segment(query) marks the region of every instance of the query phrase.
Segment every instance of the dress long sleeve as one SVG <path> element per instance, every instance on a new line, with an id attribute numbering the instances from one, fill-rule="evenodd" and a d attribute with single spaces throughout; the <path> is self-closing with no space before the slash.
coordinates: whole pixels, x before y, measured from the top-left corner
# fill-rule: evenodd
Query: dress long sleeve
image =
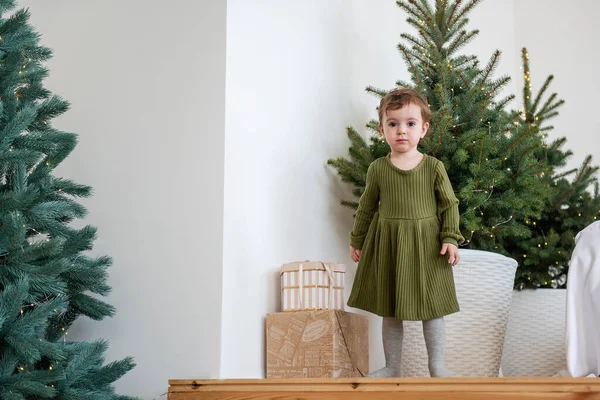
<path id="1" fill-rule="evenodd" d="M 359 205 L 356 212 L 353 229 L 350 235 L 350 245 L 357 249 L 362 249 L 363 244 L 373 217 L 378 207 L 379 201 L 379 194 L 380 192 L 375 171 L 374 165 L 372 162 L 367 171 L 366 184 L 365 189 L 359 201 Z"/>
<path id="2" fill-rule="evenodd" d="M 461 235 L 459 225 L 459 210 L 458 206 L 459 202 L 455 195 L 445 168 L 442 162 L 439 162 L 436 170 L 435 189 L 437 201 L 437 210 L 441 223 L 440 240 L 444 243 L 450 243 L 457 246 L 465 241 L 464 237 Z"/>

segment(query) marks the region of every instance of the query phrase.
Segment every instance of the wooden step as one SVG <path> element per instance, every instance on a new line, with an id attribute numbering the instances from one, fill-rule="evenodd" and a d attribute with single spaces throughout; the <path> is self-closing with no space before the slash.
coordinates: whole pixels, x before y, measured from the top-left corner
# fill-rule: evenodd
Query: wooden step
<path id="1" fill-rule="evenodd" d="M 237 379 L 215 380 L 170 380 L 168 399 L 173 400 L 307 400 L 327 399 L 344 400 L 385 400 L 392 399 L 423 400 L 444 399 L 453 400 L 548 399 L 583 400 L 600 399 L 600 378 L 523 378 L 377 378 L 301 379 Z"/>

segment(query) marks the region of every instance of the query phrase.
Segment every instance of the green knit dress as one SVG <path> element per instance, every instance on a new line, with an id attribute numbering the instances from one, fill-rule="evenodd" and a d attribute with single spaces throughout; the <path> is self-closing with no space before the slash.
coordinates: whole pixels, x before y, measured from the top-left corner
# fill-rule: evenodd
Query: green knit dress
<path id="1" fill-rule="evenodd" d="M 448 255 L 439 255 L 443 243 L 458 244 L 464 242 L 459 229 L 459 219 L 458 202 L 442 162 L 433 157 L 425 155 L 421 162 L 411 170 L 401 170 L 394 165 L 388 156 L 373 161 L 368 170 L 365 191 L 361 197 L 356 214 L 353 230 L 350 234 L 350 243 L 354 248 L 363 250 L 347 305 L 387 317 L 394 317 L 400 320 L 430 320 L 459 311 L 459 306 L 456 295 L 452 267 L 448 262 Z"/>

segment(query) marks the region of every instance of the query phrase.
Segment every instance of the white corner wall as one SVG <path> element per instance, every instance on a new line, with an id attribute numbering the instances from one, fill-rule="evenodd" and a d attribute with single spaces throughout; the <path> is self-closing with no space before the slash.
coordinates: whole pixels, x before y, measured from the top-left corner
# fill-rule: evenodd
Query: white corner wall
<path id="1" fill-rule="evenodd" d="M 402 59 L 396 49 L 400 34 L 408 29 L 403 13 L 392 0 L 258 1 L 229 0 L 227 16 L 227 61 L 223 283 L 223 317 L 221 378 L 258 378 L 264 376 L 264 315 L 279 310 L 279 267 L 285 262 L 310 259 L 342 262 L 347 265 L 346 296 L 350 290 L 356 266 L 348 256 L 348 234 L 352 224 L 352 212 L 339 207 L 340 198 L 351 199 L 350 188 L 341 184 L 334 170 L 326 165 L 327 158 L 346 156 L 349 143 L 344 129 L 349 124 L 365 134 L 364 124 L 375 116 L 376 99 L 363 91 L 367 85 L 390 89 L 398 79 L 408 80 L 408 75 Z M 476 54 L 486 61 L 497 48 L 504 52 L 497 74 L 515 75 L 515 60 L 513 16 L 514 0 L 486 1 L 473 11 L 471 27 L 481 29 L 480 37 L 466 47 L 465 52 Z M 371 320 L 371 369 L 383 364 L 379 320 L 373 316 Z M 508 93 L 514 92 L 514 86 L 510 86 Z"/>
<path id="2" fill-rule="evenodd" d="M 23 0 L 20 5 L 29 6 L 43 42 L 55 50 L 47 86 L 72 102 L 72 109 L 57 121 L 57 127 L 80 134 L 80 144 L 56 173 L 94 187 L 96 195 L 84 202 L 91 214 L 85 221 L 100 228 L 94 254 L 109 254 L 115 261 L 109 272 L 113 292 L 108 301 L 118 307 L 116 317 L 100 322 L 79 320 L 68 334 L 74 340 L 111 339 L 107 362 L 132 355 L 139 365 L 116 384 L 118 392 L 150 399 L 166 391 L 168 379 L 262 377 L 264 373 L 264 315 L 279 310 L 279 266 L 288 261 L 311 259 L 343 262 L 347 267 L 346 296 L 350 290 L 355 270 L 347 251 L 353 213 L 338 206 L 340 198 L 352 199 L 349 186 L 340 183 L 335 171 L 326 165 L 327 159 L 347 155 L 346 125 L 365 133 L 364 124 L 375 115 L 376 99 L 363 92 L 367 85 L 390 89 L 398 79 L 408 80 L 406 68 L 396 49 L 400 33 L 408 31 L 403 12 L 390 0 L 268 0 L 254 1 L 232 0 L 172 1 L 166 5 L 138 0 L 98 2 Z M 550 72 L 557 76 L 552 88 L 567 102 L 555 122 L 557 136 L 566 135 L 575 154 L 570 166 L 577 166 L 587 153 L 600 154 L 599 123 L 592 118 L 597 85 L 593 73 L 598 61 L 594 48 L 593 20 L 600 6 L 594 0 L 575 0 L 568 8 L 556 1 L 528 0 L 486 0 L 475 8 L 468 28 L 481 30 L 478 38 L 463 50 L 487 60 L 496 48 L 504 52 L 496 76 L 509 75 L 514 78 L 503 94 L 521 93 L 520 47 L 529 48 L 534 90 Z M 378 317 L 371 317 L 371 370 L 383 363 Z M 520 97 L 512 105 L 520 108 Z"/>
<path id="3" fill-rule="evenodd" d="M 84 203 L 91 212 L 84 222 L 98 227 L 99 236 L 93 253 L 113 256 L 114 264 L 109 270 L 112 293 L 107 300 L 118 308 L 115 317 L 98 322 L 82 318 L 70 329 L 68 338 L 76 340 L 110 339 L 107 361 L 133 356 L 138 366 L 116 384 L 119 393 L 151 399 L 167 391 L 169 379 L 218 377 L 220 365 L 224 123 L 226 2 L 218 0 L 151 2 L 140 0 L 117 1 L 23 0 L 20 5 L 30 7 L 33 25 L 42 35 L 42 43 L 53 49 L 55 54 L 49 65 L 51 74 L 46 86 L 72 102 L 72 109 L 55 122 L 57 127 L 79 134 L 80 144 L 57 171 L 58 175 L 92 186 L 96 194 Z"/>

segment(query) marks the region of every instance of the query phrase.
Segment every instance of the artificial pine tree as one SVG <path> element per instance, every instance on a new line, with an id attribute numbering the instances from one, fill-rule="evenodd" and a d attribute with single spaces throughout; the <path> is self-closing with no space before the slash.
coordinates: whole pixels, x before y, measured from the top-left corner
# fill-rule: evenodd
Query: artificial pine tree
<path id="1" fill-rule="evenodd" d="M 494 71 L 499 62 L 500 52 L 496 51 L 484 67 L 480 68 L 476 56 L 459 54 L 460 49 L 477 36 L 478 31 L 466 31 L 467 15 L 481 0 L 472 0 L 463 5 L 461 0 L 436 0 L 433 6 L 426 0 L 411 0 L 396 2 L 408 15 L 407 23 L 417 30 L 418 36 L 402 33 L 403 42 L 398 48 L 407 65 L 412 82 L 397 81 L 395 86 L 415 88 L 426 97 L 434 114 L 428 135 L 419 145 L 419 150 L 444 162 L 454 189 L 460 201 L 461 230 L 470 248 L 506 253 L 502 246 L 506 238 L 524 239 L 531 233 L 522 221 L 539 217 L 550 188 L 540 177 L 548 172 L 546 164 L 534 156 L 542 145 L 542 137 L 536 128 L 522 122 L 518 111 L 507 110 L 506 105 L 514 96 L 497 99 L 498 93 L 509 81 L 509 77 L 493 78 Z M 374 133 L 367 143 L 355 129 L 348 127 L 347 132 L 351 141 L 350 158 L 338 157 L 327 162 L 337 170 L 342 181 L 354 184 L 353 194 L 359 198 L 364 190 L 366 173 L 369 164 L 390 151 L 377 132 L 378 121 L 371 120 L 366 127 Z M 380 97 L 386 94 L 386 90 L 368 87 L 366 91 Z M 343 205 L 356 209 L 357 201 L 343 200 Z"/>
<path id="2" fill-rule="evenodd" d="M 29 24 L 29 13 L 23 9 L 14 12 L 14 0 L 0 0 L 0 400 L 42 399 L 86 399 L 109 400 L 130 398 L 115 394 L 112 383 L 135 365 L 130 357 L 104 366 L 103 358 L 107 345 L 103 340 L 77 343 L 66 341 L 66 332 L 79 315 L 98 320 L 114 314 L 114 308 L 91 294 L 106 296 L 109 291 L 106 270 L 112 260 L 107 257 L 92 258 L 84 252 L 91 249 L 97 230 L 89 225 L 78 230 L 69 225 L 72 220 L 86 216 L 86 209 L 77 202 L 77 198 L 89 196 L 92 188 L 53 175 L 53 171 L 76 147 L 76 135 L 53 128 L 51 120 L 67 111 L 69 103 L 44 88 L 42 80 L 49 74 L 43 63 L 51 57 L 51 50 L 39 45 L 39 36 Z"/>
<path id="3" fill-rule="evenodd" d="M 553 189 L 551 195 L 546 198 L 546 203 L 539 218 L 524 220 L 525 225 L 530 231 L 529 238 L 522 240 L 507 237 L 503 246 L 507 253 L 519 261 L 520 265 L 516 273 L 515 285 L 516 289 L 533 288 L 564 288 L 567 284 L 568 264 L 575 245 L 574 238 L 577 233 L 596 220 L 600 215 L 600 199 L 596 174 L 600 167 L 592 165 L 592 157 L 588 155 L 580 167 L 563 172 L 559 172 L 565 165 L 572 152 L 561 149 L 567 140 L 564 136 L 536 150 L 536 157 L 548 165 L 550 169 L 541 179 Z M 522 48 L 522 59 L 524 76 L 523 103 L 521 122 L 537 129 L 545 139 L 554 126 L 544 124 L 549 120 L 558 115 L 558 108 L 565 103 L 558 99 L 556 93 L 551 94 L 545 102 L 543 98 L 553 79 L 552 75 L 547 78 L 535 99 L 532 93 L 528 51 Z"/>

